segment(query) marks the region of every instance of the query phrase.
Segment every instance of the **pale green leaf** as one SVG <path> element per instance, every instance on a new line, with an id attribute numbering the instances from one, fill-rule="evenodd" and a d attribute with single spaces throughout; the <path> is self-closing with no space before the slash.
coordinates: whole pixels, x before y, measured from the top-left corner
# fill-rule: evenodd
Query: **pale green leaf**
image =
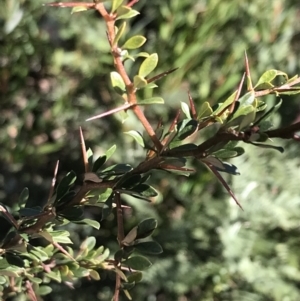
<path id="1" fill-rule="evenodd" d="M 117 93 L 122 94 L 126 91 L 125 84 L 121 76 L 118 72 L 114 71 L 110 73 L 111 80 L 113 88 L 114 88 Z"/>
<path id="2" fill-rule="evenodd" d="M 164 99 L 160 97 L 151 97 L 153 98 L 144 99 L 140 101 L 138 101 L 138 104 L 141 105 L 158 104 L 164 104 Z"/>
<path id="3" fill-rule="evenodd" d="M 123 22 L 121 26 L 118 29 L 115 36 L 113 43 L 113 45 L 117 45 L 117 44 L 119 40 L 122 36 L 125 30 L 126 26 L 126 22 Z"/>
<path id="4" fill-rule="evenodd" d="M 132 130 L 131 131 L 125 132 L 124 133 L 134 138 L 138 144 L 142 146 L 143 147 L 145 147 L 144 141 L 142 136 L 139 132 Z"/>
<path id="5" fill-rule="evenodd" d="M 72 8 L 71 14 L 72 14 L 88 10 L 88 7 L 82 6 L 76 6 Z"/>
<path id="6" fill-rule="evenodd" d="M 122 5 L 123 1 L 124 0 L 112 0 L 112 4 L 111 13 L 113 13 Z"/>
<path id="7" fill-rule="evenodd" d="M 146 42 L 146 38 L 140 35 L 136 35 L 128 39 L 122 47 L 122 48 L 129 49 L 136 49 L 140 47 Z"/>
<path id="8" fill-rule="evenodd" d="M 140 73 L 138 73 L 140 77 L 144 78 L 149 74 L 156 68 L 158 61 L 158 57 L 157 53 L 153 53 L 155 54 L 152 54 L 144 60 L 140 67 L 139 72 Z"/>
<path id="9" fill-rule="evenodd" d="M 181 102 L 181 108 L 183 112 L 186 116 L 187 118 L 191 119 L 190 110 L 188 104 L 184 103 L 186 102 Z"/>
<path id="10" fill-rule="evenodd" d="M 134 85 L 137 89 L 144 88 L 146 85 L 147 87 L 147 81 L 142 77 L 138 75 L 135 75 L 134 78 Z"/>

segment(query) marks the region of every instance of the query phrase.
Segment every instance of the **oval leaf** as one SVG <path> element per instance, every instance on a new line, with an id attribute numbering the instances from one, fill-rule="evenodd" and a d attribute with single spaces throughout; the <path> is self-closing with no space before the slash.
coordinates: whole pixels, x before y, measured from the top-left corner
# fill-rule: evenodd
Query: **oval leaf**
<path id="1" fill-rule="evenodd" d="M 135 270 L 143 270 L 149 268 L 152 264 L 148 259 L 142 256 L 132 256 L 134 257 L 130 257 L 128 260 L 124 261 L 124 264 L 131 268 Z"/>
<path id="2" fill-rule="evenodd" d="M 157 226 L 157 221 L 153 218 L 148 218 L 139 223 L 137 233 L 137 239 L 144 238 L 150 236 L 156 228 Z"/>
<path id="3" fill-rule="evenodd" d="M 134 78 L 134 85 L 137 89 L 144 88 L 146 85 L 147 87 L 147 81 L 142 77 L 138 75 L 135 75 Z"/>
<path id="4" fill-rule="evenodd" d="M 138 75 L 144 78 L 149 74 L 156 68 L 158 61 L 158 57 L 157 53 L 153 53 L 155 54 L 152 54 L 147 58 L 144 60 L 140 67 Z"/>
<path id="5" fill-rule="evenodd" d="M 163 251 L 161 245 L 154 241 L 146 241 L 148 242 L 143 242 L 135 244 L 134 246 L 136 249 L 137 250 L 142 253 L 152 255 L 157 255 L 162 253 Z"/>
<path id="6" fill-rule="evenodd" d="M 143 147 L 145 147 L 145 146 L 144 142 L 143 137 L 139 132 L 133 130 L 126 132 L 123 133 L 128 135 L 135 139 L 136 142 Z"/>
<path id="7" fill-rule="evenodd" d="M 110 73 L 111 81 L 113 87 L 117 93 L 122 95 L 125 90 L 126 90 L 124 81 L 123 80 L 121 76 L 118 72 L 113 71 L 113 72 Z"/>
<path id="8" fill-rule="evenodd" d="M 129 49 L 136 49 L 140 47 L 146 42 L 146 38 L 140 35 L 136 35 L 128 39 L 122 47 L 122 48 Z"/>

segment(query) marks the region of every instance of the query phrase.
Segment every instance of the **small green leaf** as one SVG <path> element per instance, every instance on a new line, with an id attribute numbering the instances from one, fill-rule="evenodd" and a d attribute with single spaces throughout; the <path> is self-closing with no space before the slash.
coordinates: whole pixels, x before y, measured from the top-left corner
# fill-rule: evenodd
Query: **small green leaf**
<path id="1" fill-rule="evenodd" d="M 116 20 L 125 19 L 129 19 L 141 13 L 137 12 L 139 11 L 134 10 L 127 6 L 120 6 L 117 10 L 117 16 Z"/>
<path id="2" fill-rule="evenodd" d="M 89 275 L 92 279 L 97 281 L 100 280 L 100 276 L 98 272 L 94 270 L 89 270 Z"/>
<path id="3" fill-rule="evenodd" d="M 158 57 L 157 53 L 153 53 L 155 54 L 152 54 L 144 60 L 140 67 L 138 75 L 143 78 L 144 78 L 149 74 L 156 68 L 158 61 Z"/>
<path id="4" fill-rule="evenodd" d="M 94 162 L 92 169 L 92 172 L 97 172 L 103 165 L 106 162 L 107 158 L 105 155 L 100 157 Z"/>
<path id="5" fill-rule="evenodd" d="M 136 49 L 140 47 L 145 43 L 147 39 L 144 37 L 140 35 L 136 35 L 128 39 L 125 43 L 121 48 L 130 49 Z"/>
<path id="6" fill-rule="evenodd" d="M 124 0 L 113 0 L 112 3 L 111 13 L 114 13 L 122 4 Z"/>
<path id="7" fill-rule="evenodd" d="M 184 114 L 185 114 L 188 119 L 191 119 L 190 110 L 189 106 L 185 102 L 181 102 L 181 108 Z"/>
<path id="8" fill-rule="evenodd" d="M 208 102 L 204 102 L 201 106 L 198 112 L 199 112 L 198 115 L 197 119 L 199 120 L 199 119 L 212 115 L 213 111 L 209 103 Z"/>
<path id="9" fill-rule="evenodd" d="M 274 86 L 271 82 L 278 76 L 280 75 L 283 76 L 288 80 L 288 78 L 287 74 L 281 71 L 273 69 L 266 71 L 259 79 L 257 83 L 254 88 L 257 89 L 266 89 L 274 87 Z"/>
<path id="10" fill-rule="evenodd" d="M 102 212 L 101 221 L 108 217 L 110 214 L 112 210 L 112 206 L 114 195 L 115 194 L 111 194 L 105 202 L 103 207 Z"/>
<path id="11" fill-rule="evenodd" d="M 135 75 L 134 78 L 134 87 L 136 87 L 138 89 L 143 88 L 147 86 L 147 81 L 142 77 L 138 75 Z"/>
<path id="12" fill-rule="evenodd" d="M 117 45 L 119 40 L 122 36 L 123 35 L 126 28 L 126 22 L 123 22 L 121 26 L 118 29 L 117 27 L 117 31 L 114 39 L 113 44 L 115 46 Z"/>
<path id="13" fill-rule="evenodd" d="M 220 114 L 221 112 L 227 108 L 234 102 L 236 95 L 237 91 L 236 91 L 226 99 L 225 102 L 220 105 L 213 113 L 216 115 Z"/>
<path id="14" fill-rule="evenodd" d="M 158 104 L 164 104 L 164 99 L 160 97 L 151 97 L 153 98 L 144 99 L 140 101 L 138 101 L 138 104 L 141 105 Z"/>
<path id="15" fill-rule="evenodd" d="M 136 142 L 143 147 L 145 147 L 144 140 L 143 141 L 143 137 L 138 131 L 130 130 L 132 131 L 124 132 L 124 134 L 126 134 L 130 136 L 135 139 Z"/>
<path id="16" fill-rule="evenodd" d="M 132 301 L 130 300 L 132 300 L 132 298 L 130 294 L 127 289 L 123 289 L 123 291 L 128 300 Z M 124 284 L 126 284 L 125 282 Z"/>
<path id="17" fill-rule="evenodd" d="M 19 210 L 19 214 L 20 216 L 33 217 L 38 215 L 42 212 L 42 208 L 38 207 L 40 208 L 22 208 Z"/>
<path id="18" fill-rule="evenodd" d="M 119 73 L 118 73 L 114 71 L 110 73 L 111 81 L 112 85 L 114 89 L 117 93 L 122 95 L 126 90 L 126 87 L 124 82 L 122 78 Z"/>
<path id="19" fill-rule="evenodd" d="M 140 184 L 131 189 L 133 190 L 132 191 L 137 193 L 145 197 L 154 197 L 158 195 L 155 189 L 152 187 L 146 184 Z"/>
<path id="20" fill-rule="evenodd" d="M 131 188 L 132 188 L 138 184 L 141 183 L 142 179 L 141 175 L 139 174 L 133 174 L 131 175 L 125 175 L 125 177 L 118 183 L 117 187 L 130 189 Z"/>
<path id="21" fill-rule="evenodd" d="M 141 281 L 143 277 L 143 276 L 142 272 L 141 272 L 137 271 L 139 272 L 134 272 L 127 277 L 128 282 L 130 283 L 134 282 L 137 283 Z"/>
<path id="22" fill-rule="evenodd" d="M 240 175 L 240 173 L 235 165 L 231 164 L 227 162 L 222 162 L 223 166 L 224 167 L 220 168 L 216 166 L 215 165 L 216 170 L 220 171 L 221 172 L 225 172 L 229 174 L 236 175 Z"/>
<path id="23" fill-rule="evenodd" d="M 193 119 L 184 119 L 178 123 L 177 128 L 178 131 L 176 136 L 176 140 L 180 140 L 180 141 L 185 139 L 194 133 L 197 129 L 198 125 L 198 121 Z"/>
<path id="24" fill-rule="evenodd" d="M 133 169 L 131 165 L 127 164 L 116 164 L 111 166 L 110 166 L 105 169 L 102 172 L 101 170 L 101 174 L 106 175 L 121 175 L 126 173 L 132 170 Z"/>
<path id="25" fill-rule="evenodd" d="M 139 252 L 146 254 L 153 255 L 157 255 L 162 253 L 163 251 L 162 247 L 157 242 L 153 241 L 149 241 L 145 242 L 141 242 L 133 245 Z"/>
<path id="26" fill-rule="evenodd" d="M 76 6 L 72 8 L 71 14 L 72 14 L 88 10 L 88 7 L 82 6 Z"/>
<path id="27" fill-rule="evenodd" d="M 144 220 L 138 224 L 137 237 L 137 239 L 139 239 L 147 237 L 151 235 L 156 228 L 157 226 L 157 222 L 156 220 L 152 218 L 149 218 Z"/>
<path id="28" fill-rule="evenodd" d="M 75 182 L 76 178 L 76 174 L 72 171 L 71 171 L 61 180 L 57 188 L 56 193 L 56 200 L 58 200 L 62 198 L 68 191 L 70 186 Z"/>
<path id="29" fill-rule="evenodd" d="M 96 238 L 94 237 L 87 237 L 89 238 L 85 239 L 85 241 L 81 244 L 80 249 L 88 249 L 88 251 L 89 251 L 93 250 L 96 244 Z"/>
<path id="30" fill-rule="evenodd" d="M 239 154 L 236 151 L 224 149 L 220 149 L 222 150 L 218 150 L 218 151 L 213 153 L 213 155 L 220 159 L 224 159 L 236 157 Z"/>
<path id="31" fill-rule="evenodd" d="M 244 117 L 241 121 L 239 125 L 238 130 L 241 131 L 245 129 L 249 128 L 249 127 L 253 122 L 255 118 L 256 114 L 255 111 L 253 111 L 251 112 Z"/>
<path id="32" fill-rule="evenodd" d="M 136 238 L 137 236 L 137 231 L 138 227 L 137 226 L 133 228 L 132 229 L 125 237 L 122 242 L 122 245 L 128 246 L 132 245 L 132 244 Z"/>
<path id="33" fill-rule="evenodd" d="M 37 291 L 37 295 L 44 296 L 51 293 L 52 292 L 52 288 L 48 286 L 44 285 L 40 285 L 42 286 L 39 286 Z"/>
<path id="34" fill-rule="evenodd" d="M 150 261 L 146 258 L 142 256 L 132 256 L 134 257 L 130 257 L 128 260 L 124 261 L 124 264 L 131 268 L 135 270 L 144 270 L 148 268 L 152 265 Z"/>
<path id="35" fill-rule="evenodd" d="M 83 219 L 78 223 L 82 224 L 80 223 L 86 224 L 98 230 L 100 229 L 100 223 L 98 221 L 90 219 L 84 218 L 86 219 Z"/>
<path id="36" fill-rule="evenodd" d="M 105 154 L 107 159 L 106 160 L 106 161 L 109 160 L 109 159 L 114 153 L 116 149 L 116 145 L 114 145 L 109 149 L 107 150 Z"/>
<path id="37" fill-rule="evenodd" d="M 25 204 L 29 197 L 29 191 L 27 187 L 25 187 L 22 191 L 19 197 L 19 206 L 21 206 Z"/>
<path id="38" fill-rule="evenodd" d="M 57 282 L 61 283 L 62 279 L 61 280 L 61 275 L 59 271 L 60 270 L 53 270 L 49 271 L 47 274 L 46 272 L 46 276 L 53 280 L 57 281 Z"/>
<path id="39" fill-rule="evenodd" d="M 9 252 L 7 252 L 5 257 L 7 261 L 10 265 L 14 265 L 20 267 L 24 267 L 24 260 L 20 257 L 16 255 Z"/>

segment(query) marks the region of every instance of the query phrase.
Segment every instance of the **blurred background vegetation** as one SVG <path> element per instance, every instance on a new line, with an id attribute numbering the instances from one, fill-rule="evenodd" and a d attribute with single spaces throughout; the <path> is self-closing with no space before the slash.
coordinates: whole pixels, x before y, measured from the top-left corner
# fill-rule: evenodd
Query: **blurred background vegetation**
<path id="1" fill-rule="evenodd" d="M 221 187 L 213 176 L 197 162 L 191 162 L 199 171 L 189 178 L 172 176 L 161 172 L 154 175 L 153 185 L 161 192 L 161 196 L 151 205 L 128 200 L 133 209 L 126 214 L 126 225 L 128 229 L 144 217 L 151 216 L 158 218 L 159 226 L 154 238 L 164 247 L 164 253 L 157 258 L 153 258 L 154 264 L 145 274 L 144 281 L 132 290 L 133 300 L 158 301 L 178 300 L 289 301 L 300 300 L 300 245 L 299 146 L 291 142 L 275 141 L 287 147 L 284 155 L 247 146 L 247 154 L 233 161 L 242 174 L 228 179 L 244 209 L 240 210 Z M 119 147 L 112 161 L 138 164 L 143 157 L 143 151 L 128 137 L 123 137 L 122 132 L 141 128 L 132 115 L 123 123 L 118 115 L 86 123 L 87 118 L 116 106 L 119 102 L 108 83 L 108 74 L 113 68 L 103 21 L 94 11 L 71 15 L 69 9 L 42 7 L 44 1 L 28 0 L 2 0 L 0 19 L 0 201 L 12 208 L 24 186 L 30 187 L 30 199 L 41 203 L 47 197 L 56 160 L 60 160 L 60 178 L 71 170 L 83 172 L 78 130 L 82 125 L 87 145 L 99 156 L 116 142 Z M 140 0 L 136 7 L 141 13 L 130 26 L 127 35 L 142 34 L 148 38 L 145 50 L 159 54 L 159 67 L 157 73 L 179 66 L 178 70 L 159 82 L 160 87 L 154 91 L 143 91 L 140 96 L 163 95 L 166 106 L 148 107 L 146 114 L 154 126 L 161 117 L 167 125 L 180 106 L 180 101 L 186 101 L 188 89 L 198 105 L 207 100 L 214 104 L 223 100 L 236 88 L 244 70 L 244 50 L 248 54 L 254 83 L 266 69 L 278 69 L 286 72 L 291 76 L 300 72 L 300 1 L 286 0 L 221 1 L 213 0 Z M 53 293 L 44 300 L 110 300 L 115 275 L 101 272 L 102 282 L 78 281 L 75 290 L 53 283 Z M 74 225 L 70 229 L 75 245 L 88 235 L 95 236 L 99 245 L 116 248 L 114 215 L 101 225 L 100 231 Z M 300 118 L 300 98 L 296 96 L 285 98 L 278 115 L 273 120 L 275 126 L 290 124 Z M 127 64 L 129 72 L 133 75 L 138 64 Z M 97 218 L 97 210 L 85 213 Z M 271 103 L 276 100 L 270 96 Z"/>

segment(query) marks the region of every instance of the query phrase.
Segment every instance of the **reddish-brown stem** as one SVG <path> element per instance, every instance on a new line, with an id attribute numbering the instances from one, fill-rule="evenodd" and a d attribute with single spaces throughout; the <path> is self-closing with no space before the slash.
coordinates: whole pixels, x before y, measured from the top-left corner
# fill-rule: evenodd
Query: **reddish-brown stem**
<path id="1" fill-rule="evenodd" d="M 132 110 L 140 121 L 149 135 L 158 151 L 161 151 L 162 146 L 153 129 L 151 125 L 146 118 L 143 112 L 137 104 L 136 94 L 136 90 L 126 71 L 119 52 L 118 45 L 114 44 L 115 34 L 115 19 L 113 15 L 109 15 L 102 3 L 96 4 L 96 8 L 101 15 L 102 15 L 106 22 L 107 28 L 107 33 L 111 46 L 111 50 L 113 55 L 114 63 L 115 68 L 122 78 L 126 86 L 127 93 L 128 99 L 128 103 L 132 106 Z M 131 3 L 133 4 L 136 3 L 132 1 Z"/>

